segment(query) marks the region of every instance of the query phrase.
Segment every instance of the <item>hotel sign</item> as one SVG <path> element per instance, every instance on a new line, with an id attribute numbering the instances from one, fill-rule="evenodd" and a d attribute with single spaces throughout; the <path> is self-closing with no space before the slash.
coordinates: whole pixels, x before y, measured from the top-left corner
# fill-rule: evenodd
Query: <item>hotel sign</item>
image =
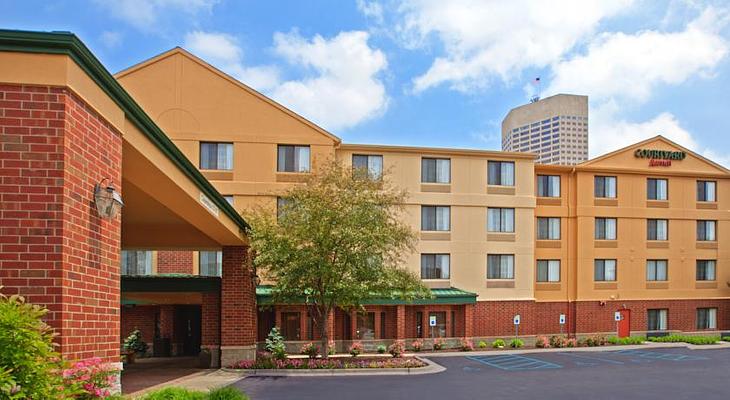
<path id="1" fill-rule="evenodd" d="M 651 149 L 637 149 L 634 153 L 635 158 L 645 158 L 649 159 L 649 166 L 671 166 L 673 160 L 681 161 L 686 157 L 686 152 L 682 151 L 653 150 Z"/>

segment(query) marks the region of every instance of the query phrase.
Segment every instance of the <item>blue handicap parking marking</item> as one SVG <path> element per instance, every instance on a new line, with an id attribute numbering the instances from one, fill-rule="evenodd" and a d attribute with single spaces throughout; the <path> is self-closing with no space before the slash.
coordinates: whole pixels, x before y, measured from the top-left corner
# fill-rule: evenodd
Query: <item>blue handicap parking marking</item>
<path id="1" fill-rule="evenodd" d="M 638 350 L 622 350 L 614 352 L 615 354 L 624 355 L 632 357 L 638 357 L 639 359 L 650 360 L 675 361 L 685 361 L 708 360 L 709 358 L 700 356 L 688 355 L 683 354 L 659 352 Z"/>
<path id="2" fill-rule="evenodd" d="M 557 364 L 534 358 L 518 355 L 496 355 L 494 356 L 468 356 L 467 359 L 486 365 L 500 369 L 510 371 L 516 371 L 533 370 L 562 368 L 562 366 Z"/>
<path id="3" fill-rule="evenodd" d="M 571 357 L 582 361 L 575 361 L 575 365 L 580 366 L 592 366 L 600 364 L 606 364 L 623 365 L 624 362 L 604 357 L 600 355 L 590 354 L 582 354 L 571 352 L 565 352 L 561 353 L 556 353 L 561 355 Z"/>

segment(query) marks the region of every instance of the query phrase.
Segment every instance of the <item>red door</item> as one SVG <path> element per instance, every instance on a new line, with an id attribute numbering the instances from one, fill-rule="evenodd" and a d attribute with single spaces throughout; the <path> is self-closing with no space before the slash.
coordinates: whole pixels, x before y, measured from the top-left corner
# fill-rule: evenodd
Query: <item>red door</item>
<path id="1" fill-rule="evenodd" d="M 619 311 L 621 319 L 618 323 L 618 336 L 622 338 L 630 336 L 630 309 L 623 309 Z"/>

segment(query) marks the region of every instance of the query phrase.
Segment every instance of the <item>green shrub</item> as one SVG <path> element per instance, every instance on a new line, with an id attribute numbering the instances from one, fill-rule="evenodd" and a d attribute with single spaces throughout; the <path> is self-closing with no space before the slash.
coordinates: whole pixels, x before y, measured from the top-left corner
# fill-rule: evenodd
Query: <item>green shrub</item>
<path id="1" fill-rule="evenodd" d="M 726 337 L 722 337 L 721 340 L 726 342 L 730 342 L 730 336 L 724 336 Z"/>
<path id="2" fill-rule="evenodd" d="M 515 338 L 511 340 L 509 345 L 510 345 L 511 348 L 520 348 L 524 346 L 524 342 L 521 339 Z"/>
<path id="3" fill-rule="evenodd" d="M 492 347 L 495 348 L 504 348 L 505 346 L 505 341 L 502 339 L 497 339 L 492 342 Z"/>
<path id="4" fill-rule="evenodd" d="M 704 345 L 717 344 L 721 337 L 715 336 L 692 336 L 672 334 L 667 336 L 657 337 L 652 337 L 647 340 L 652 342 L 667 343 L 677 343 L 682 342 L 697 345 Z"/>
<path id="5" fill-rule="evenodd" d="M 158 390 L 149 393 L 142 397 L 143 400 L 205 400 L 207 397 L 205 393 L 196 391 L 190 391 L 186 389 L 171 387 Z"/>
<path id="6" fill-rule="evenodd" d="M 484 341 L 480 341 L 478 342 L 478 346 L 480 349 L 484 349 L 488 347 L 487 343 Z"/>
<path id="7" fill-rule="evenodd" d="M 271 354 L 273 358 L 280 360 L 286 359 L 287 356 L 286 351 L 286 347 L 284 342 L 284 338 L 277 327 L 273 327 L 265 340 L 265 344 L 264 349 Z"/>
<path id="8" fill-rule="evenodd" d="M 319 350 L 320 352 L 319 346 L 311 342 L 305 344 L 301 347 L 300 354 L 306 355 L 311 359 L 316 359 L 319 354 Z"/>
<path id="9" fill-rule="evenodd" d="M 208 394 L 207 399 L 210 400 L 248 400 L 248 397 L 242 393 L 238 390 L 232 387 L 226 387 L 214 390 L 213 390 Z"/>
<path id="10" fill-rule="evenodd" d="M 619 338 L 615 336 L 610 336 L 612 337 L 607 338 L 607 342 L 614 345 L 636 345 L 641 344 L 645 341 L 645 337 L 635 336 L 631 336 L 627 337 Z"/>
<path id="11" fill-rule="evenodd" d="M 61 373 L 63 366 L 60 355 L 54 351 L 52 340 L 54 336 L 52 329 L 43 322 L 42 318 L 48 311 L 42 307 L 26 303 L 22 297 L 15 295 L 8 297 L 0 294 L 0 399 L 66 399 L 79 392 L 79 386 L 64 383 Z"/>
<path id="12" fill-rule="evenodd" d="M 555 348 L 561 348 L 565 347 L 567 338 L 563 336 L 556 335 L 549 337 L 549 346 Z"/>
<path id="13" fill-rule="evenodd" d="M 382 344 L 377 346 L 377 353 L 381 354 L 385 354 L 386 350 L 387 352 L 387 347 L 384 345 Z"/>
<path id="14" fill-rule="evenodd" d="M 124 341 L 123 346 L 126 351 L 131 352 L 138 353 L 143 355 L 148 351 L 148 346 L 146 342 L 142 340 L 142 335 L 139 330 L 135 329 L 129 335 Z"/>

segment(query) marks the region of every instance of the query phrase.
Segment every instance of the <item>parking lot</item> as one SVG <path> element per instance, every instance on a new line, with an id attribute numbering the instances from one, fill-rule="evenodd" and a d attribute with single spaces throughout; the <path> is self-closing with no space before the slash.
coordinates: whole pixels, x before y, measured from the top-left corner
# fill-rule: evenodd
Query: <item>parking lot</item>
<path id="1" fill-rule="evenodd" d="M 250 377 L 236 383 L 255 400 L 302 399 L 420 399 L 530 399 L 535 398 L 590 399 L 727 399 L 730 395 L 730 349 L 690 350 L 685 348 L 657 349 L 621 350 L 597 352 L 574 351 L 537 353 L 518 355 L 470 355 L 432 358 L 448 370 L 437 374 L 412 376 L 314 377 L 280 377 L 274 378 Z"/>

